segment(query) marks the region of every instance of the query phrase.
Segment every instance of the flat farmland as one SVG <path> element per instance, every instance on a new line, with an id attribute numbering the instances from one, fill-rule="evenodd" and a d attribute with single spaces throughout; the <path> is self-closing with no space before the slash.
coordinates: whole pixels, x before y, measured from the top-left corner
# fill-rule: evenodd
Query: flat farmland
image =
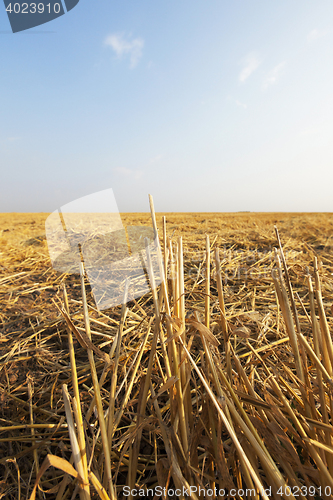
<path id="1" fill-rule="evenodd" d="M 330 498 L 333 494 L 332 390 L 333 386 L 333 214 L 329 213 L 156 213 L 161 250 L 155 263 L 143 244 L 140 250 L 143 279 L 147 279 L 147 291 L 132 297 L 125 307 L 118 303 L 99 311 L 89 277 L 51 263 L 44 226 L 49 214 L 0 214 L 0 498 L 29 498 L 36 490 L 40 498 L 126 498 L 133 489 L 149 498 L 149 488 L 158 497 L 158 487 L 168 490 L 184 489 L 194 498 L 201 498 L 195 488 L 214 491 L 210 498 L 246 498 L 246 489 L 254 490 L 248 498 L 265 498 L 264 489 L 272 488 L 271 497 Z M 150 213 L 126 214 L 120 214 L 124 228 L 135 228 L 153 227 Z M 160 284 L 162 272 L 167 272 L 166 284 Z M 125 280 L 119 286 L 124 294 Z M 111 293 L 106 284 L 104 296 Z M 113 241 L 109 252 L 116 252 Z"/>

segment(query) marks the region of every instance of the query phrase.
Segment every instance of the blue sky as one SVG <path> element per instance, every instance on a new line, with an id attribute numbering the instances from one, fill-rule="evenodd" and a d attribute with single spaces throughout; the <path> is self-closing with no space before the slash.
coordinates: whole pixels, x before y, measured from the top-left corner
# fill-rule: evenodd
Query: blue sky
<path id="1" fill-rule="evenodd" d="M 280 0 L 274 3 L 263 0 L 81 0 L 74 9 L 56 20 L 25 32 L 12 34 L 4 7 L 0 7 L 0 36 L 1 58 L 0 85 L 0 212 L 50 212 L 67 203 L 100 190 L 112 188 L 120 211 L 148 211 L 148 193 L 153 194 L 157 211 L 332 211 L 333 149 L 333 7 L 332 1 Z"/>

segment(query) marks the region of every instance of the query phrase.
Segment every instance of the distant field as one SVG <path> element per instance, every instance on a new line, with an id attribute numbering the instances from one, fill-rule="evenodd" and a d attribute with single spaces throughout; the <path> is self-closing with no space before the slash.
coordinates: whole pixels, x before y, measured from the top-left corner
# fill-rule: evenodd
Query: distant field
<path id="1" fill-rule="evenodd" d="M 333 221 L 333 213 L 265 213 L 237 212 L 235 213 L 169 213 L 157 214 L 157 222 L 160 226 L 161 215 L 166 215 L 169 235 L 177 236 L 181 234 L 186 242 L 196 240 L 198 235 L 208 234 L 217 236 L 217 244 L 230 243 L 230 238 L 234 241 L 238 238 L 241 246 L 244 238 L 248 242 L 260 240 L 275 242 L 273 226 L 277 225 L 281 234 L 286 234 L 291 239 L 303 238 L 306 242 L 322 244 L 331 244 Z M 1 245 L 13 244 L 18 245 L 26 243 L 29 238 L 45 236 L 45 220 L 49 214 L 41 213 L 2 213 L 0 217 L 0 229 Z M 151 225 L 150 213 L 139 213 L 131 214 L 121 214 L 124 225 L 134 225 L 138 224 Z"/>
<path id="2" fill-rule="evenodd" d="M 124 485 L 139 488 L 156 487 L 184 487 L 189 484 L 231 489 L 281 487 L 305 488 L 302 495 L 308 499 L 333 497 L 333 422 L 332 399 L 333 375 L 333 214 L 327 213 L 173 213 L 156 215 L 162 249 L 164 255 L 162 215 L 166 216 L 167 248 L 172 250 L 173 262 L 168 251 L 168 306 L 159 287 L 158 298 L 149 293 L 129 303 L 127 316 L 122 324 L 120 306 L 98 312 L 89 285 L 86 281 L 91 333 L 91 344 L 83 312 L 80 278 L 77 274 L 66 274 L 52 268 L 45 235 L 46 214 L 0 213 L 0 498 L 18 499 L 19 485 L 23 499 L 30 496 L 36 477 L 36 460 L 40 468 L 47 453 L 70 460 L 73 443 L 68 434 L 69 417 L 62 386 L 66 384 L 71 398 L 78 382 L 85 432 L 85 450 L 81 449 L 83 468 L 88 474 L 84 460 L 91 461 L 91 469 L 112 498 L 99 412 L 92 399 L 95 392 L 89 350 L 93 353 L 98 378 L 103 377 L 100 393 L 104 413 L 109 407 L 112 418 L 108 433 L 112 483 L 120 499 Z M 63 481 L 63 471 L 50 468 L 43 475 L 40 484 L 47 498 L 56 499 L 59 490 L 64 492 L 60 498 L 71 498 L 76 484 L 73 478 Z M 130 214 L 120 214 L 124 226 L 152 226 L 150 213 Z M 274 252 L 278 245 L 274 226 L 278 227 L 288 272 L 272 273 L 279 265 Z M 69 329 L 72 328 L 77 369 L 77 378 L 71 370 Z M 68 293 L 69 317 L 64 309 L 63 285 Z M 123 329 L 121 344 L 115 349 L 119 328 Z M 325 486 L 332 488 L 329 495 L 318 489 Z M 220 266 L 216 266 L 216 248 L 219 252 Z M 290 498 L 288 492 L 274 498 Z M 92 498 L 99 497 L 91 486 Z M 288 289 L 288 278 L 292 287 L 292 297 Z M 73 431 L 80 438 L 77 425 Z M 183 264 L 180 252 L 183 244 Z"/>

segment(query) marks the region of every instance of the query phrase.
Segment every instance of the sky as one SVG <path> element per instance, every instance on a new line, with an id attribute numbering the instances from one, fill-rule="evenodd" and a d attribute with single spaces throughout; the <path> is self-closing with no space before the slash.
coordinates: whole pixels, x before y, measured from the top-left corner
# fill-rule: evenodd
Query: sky
<path id="1" fill-rule="evenodd" d="M 161 212 L 308 211 L 333 212 L 333 3 L 329 0 L 281 0 L 274 2 L 262 0 L 81 0 L 75 8 L 54 21 L 29 30 L 12 34 L 4 6 L 0 4 L 0 212 L 51 212 L 78 199 L 106 189 L 112 189 L 120 212 L 145 212 L 149 210 L 148 193 L 153 194 L 156 211 Z"/>

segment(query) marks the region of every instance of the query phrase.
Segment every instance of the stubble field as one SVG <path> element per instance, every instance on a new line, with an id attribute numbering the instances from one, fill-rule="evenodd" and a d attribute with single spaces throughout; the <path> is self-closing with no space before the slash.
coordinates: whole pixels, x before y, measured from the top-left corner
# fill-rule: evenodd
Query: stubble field
<path id="1" fill-rule="evenodd" d="M 165 285 L 123 306 L 98 311 L 86 278 L 87 309 L 79 275 L 62 273 L 52 268 L 45 235 L 46 214 L 0 214 L 0 498 L 13 499 L 34 497 L 55 499 L 76 498 L 135 498 L 134 492 L 153 498 L 164 488 L 165 498 L 266 498 L 333 498 L 332 388 L 333 358 L 332 332 L 333 276 L 333 214 L 271 213 L 173 213 L 156 215 L 162 254 L 167 257 L 167 280 Z M 124 226 L 152 226 L 151 215 L 147 214 L 121 214 Z M 164 245 L 162 215 L 166 215 L 166 240 Z M 278 230 L 283 251 L 279 247 L 275 226 Z"/>

